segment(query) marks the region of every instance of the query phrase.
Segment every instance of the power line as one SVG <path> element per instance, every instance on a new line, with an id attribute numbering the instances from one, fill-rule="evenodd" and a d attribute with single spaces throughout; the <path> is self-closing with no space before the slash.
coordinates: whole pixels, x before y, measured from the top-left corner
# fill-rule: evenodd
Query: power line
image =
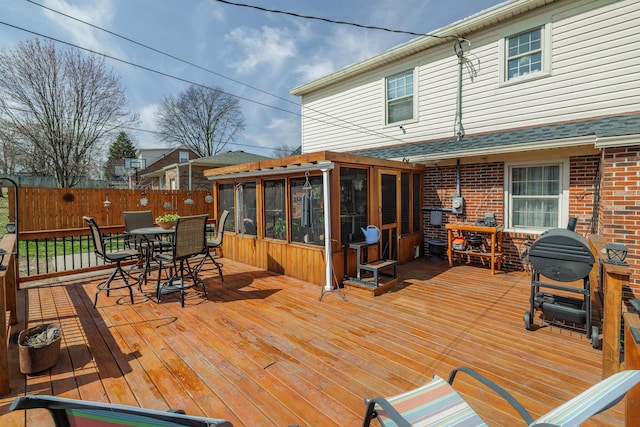
<path id="1" fill-rule="evenodd" d="M 186 64 L 201 70 L 212 74 L 246 87 L 295 105 L 300 107 L 300 104 L 280 96 L 232 78 L 212 70 L 191 62 L 137 41 L 122 35 L 75 17 L 51 8 L 31 0 L 25 0 L 28 2 L 55 13 L 76 21 L 114 36 L 162 55 Z"/>
<path id="2" fill-rule="evenodd" d="M 416 36 L 424 36 L 445 39 L 449 39 L 453 36 L 440 36 L 431 34 L 411 32 L 409 31 L 392 29 L 383 27 L 366 25 L 320 17 L 305 15 L 292 12 L 270 9 L 258 6 L 241 3 L 238 3 L 225 0 L 215 0 L 225 4 L 241 7 L 251 8 L 262 11 L 291 16 L 304 19 L 323 21 L 328 23 L 351 26 L 366 29 L 370 29 Z"/>
<path id="3" fill-rule="evenodd" d="M 313 111 L 329 118 L 347 124 L 335 123 L 315 117 L 306 116 L 299 112 L 295 112 L 276 106 L 220 90 L 220 92 L 237 98 L 245 101 L 297 116 L 303 117 L 333 126 L 378 136 L 401 142 L 406 141 L 367 128 L 363 126 L 349 122 L 345 120 L 304 106 L 305 110 Z M 211 90 L 214 89 L 209 86 L 199 83 L 145 66 L 138 64 L 84 47 L 50 36 L 30 30 L 2 21 L 0 21 L 0 24 L 63 44 L 97 55 L 163 76 L 196 86 Z"/>
<path id="4" fill-rule="evenodd" d="M 32 0 L 27 0 L 28 2 L 81 23 L 132 43 L 162 55 L 210 73 L 244 86 L 284 101 L 296 106 L 348 125 L 348 128 L 337 123 L 330 123 L 326 121 L 306 116 L 302 113 L 295 113 L 273 106 L 273 108 L 330 125 L 336 126 L 352 130 L 401 142 L 405 141 L 377 131 L 367 128 L 363 126 L 315 109 L 300 104 L 280 96 L 224 75 L 173 55 L 101 27 L 43 5 Z M 82 48 L 65 42 L 61 42 L 116 60 L 126 63 L 130 65 L 138 66 L 138 65 L 87 49 Z M 265 106 L 269 107 L 270 105 L 237 96 L 229 93 L 229 95 Z M 358 24 L 352 24 L 364 28 L 369 28 Z M 207 88 L 209 86 L 202 85 L 198 85 Z M 170 76 L 168 74 L 160 73 L 166 76 Z M 185 81 L 177 77 L 174 78 Z"/>

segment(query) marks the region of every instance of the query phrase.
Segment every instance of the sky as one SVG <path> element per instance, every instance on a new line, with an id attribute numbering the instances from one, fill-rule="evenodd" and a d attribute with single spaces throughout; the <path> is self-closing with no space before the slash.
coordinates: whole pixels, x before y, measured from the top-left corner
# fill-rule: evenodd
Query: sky
<path id="1" fill-rule="evenodd" d="M 156 133 L 155 113 L 163 98 L 177 95 L 193 84 L 216 87 L 239 98 L 246 121 L 244 134 L 224 150 L 239 150 L 269 156 L 277 146 L 298 147 L 301 141 L 300 98 L 288 94 L 291 89 L 411 40 L 416 36 L 325 22 L 229 4 L 215 0 L 1 0 L 0 5 L 0 49 L 13 50 L 20 42 L 38 37 L 35 33 L 118 59 L 105 58 L 106 64 L 121 80 L 131 112 L 139 115 L 140 123 L 126 132 L 139 148 L 166 147 Z M 429 33 L 501 3 L 497 0 L 235 0 L 231 2 L 327 19 L 417 33 Z M 68 45 L 57 43 L 61 49 L 67 49 Z"/>

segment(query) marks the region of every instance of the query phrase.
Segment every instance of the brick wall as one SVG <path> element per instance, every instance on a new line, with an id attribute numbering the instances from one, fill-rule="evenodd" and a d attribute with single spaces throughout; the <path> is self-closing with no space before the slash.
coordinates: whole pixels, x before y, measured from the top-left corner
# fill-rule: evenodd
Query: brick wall
<path id="1" fill-rule="evenodd" d="M 640 297 L 640 270 L 639 266 L 640 254 L 640 245 L 638 241 L 638 232 L 640 228 L 640 148 L 636 147 L 606 149 L 603 155 L 603 162 L 599 212 L 600 216 L 599 221 L 600 233 L 609 242 L 624 244 L 629 250 L 626 260 L 630 266 L 631 273 L 629 289 L 623 289 L 623 299 Z"/>
<path id="2" fill-rule="evenodd" d="M 461 194 L 465 200 L 465 211 L 463 215 L 455 215 L 449 212 L 442 212 L 442 226 L 431 226 L 429 219 L 429 212 L 425 212 L 425 239 L 434 237 L 446 239 L 446 231 L 443 225 L 449 222 L 472 222 L 485 216 L 485 212 L 493 212 L 498 222 L 504 222 L 504 162 L 493 163 L 460 165 L 460 180 Z M 600 160 L 598 155 L 572 157 L 570 161 L 569 206 L 569 215 L 578 218 L 576 232 L 585 235 L 591 232 L 598 170 Z M 425 206 L 450 208 L 452 199 L 456 192 L 456 166 L 428 168 L 425 174 Z M 504 233 L 502 252 L 506 269 L 519 270 L 528 268 L 523 257 L 528 242 L 534 241 L 538 236 L 525 233 Z M 429 247 L 425 245 L 425 252 Z"/>

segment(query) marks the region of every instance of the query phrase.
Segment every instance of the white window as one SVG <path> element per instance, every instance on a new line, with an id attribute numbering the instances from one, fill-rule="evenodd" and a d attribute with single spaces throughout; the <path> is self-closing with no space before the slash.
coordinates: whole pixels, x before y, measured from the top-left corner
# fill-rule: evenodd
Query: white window
<path id="1" fill-rule="evenodd" d="M 500 73 L 500 81 L 503 83 L 513 83 L 549 75 L 551 71 L 551 23 L 548 22 L 520 31 L 514 28 L 500 40 L 500 53 L 502 66 Z"/>
<path id="2" fill-rule="evenodd" d="M 561 163 L 531 164 L 511 164 L 506 167 L 506 180 L 505 201 L 507 205 L 508 219 L 508 228 L 516 230 L 534 230 L 538 231 L 566 226 L 568 219 L 568 172 L 568 162 Z"/>
<path id="3" fill-rule="evenodd" d="M 542 33 L 540 28 L 514 36 L 509 37 L 507 49 L 507 77 L 509 80 L 516 77 L 542 71 Z"/>
<path id="4" fill-rule="evenodd" d="M 184 163 L 189 161 L 189 152 L 184 151 L 180 151 L 182 152 L 179 152 L 179 163 Z"/>
<path id="5" fill-rule="evenodd" d="M 410 70 L 386 78 L 386 119 L 387 124 L 410 121 L 414 119 L 414 70 Z"/>

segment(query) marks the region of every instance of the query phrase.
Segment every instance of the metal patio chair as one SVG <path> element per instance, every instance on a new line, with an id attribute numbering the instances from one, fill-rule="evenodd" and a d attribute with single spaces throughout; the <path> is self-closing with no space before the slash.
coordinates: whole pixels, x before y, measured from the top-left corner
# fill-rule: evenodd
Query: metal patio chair
<path id="1" fill-rule="evenodd" d="M 133 304 L 133 295 L 132 286 L 138 284 L 140 279 L 133 276 L 122 268 L 122 262 L 127 260 L 140 259 L 143 255 L 138 249 L 125 249 L 107 250 L 107 242 L 112 241 L 116 241 L 123 238 L 123 235 L 116 235 L 105 238 L 93 217 L 83 216 L 83 220 L 89 225 L 94 246 L 94 252 L 98 257 L 103 259 L 107 263 L 116 263 L 115 269 L 107 280 L 98 284 L 94 302 L 94 307 L 96 306 L 99 293 L 106 290 L 108 297 L 111 290 L 128 288 L 131 302 Z M 124 283 L 121 285 L 113 286 L 113 282 L 118 274 Z"/>
<path id="2" fill-rule="evenodd" d="M 208 214 L 201 215 L 180 217 L 176 222 L 172 252 L 162 252 L 155 255 L 155 259 L 159 264 L 159 270 L 156 295 L 159 304 L 162 294 L 180 290 L 181 296 L 181 304 L 184 308 L 184 292 L 186 288 L 201 285 L 206 298 L 206 287 L 198 275 L 198 268 L 201 263 L 193 267 L 189 264 L 189 260 L 199 255 L 205 255 L 206 247 L 206 225 Z M 163 265 L 168 269 L 167 279 L 162 283 L 161 280 Z M 191 285 L 185 285 L 185 279 L 192 281 Z"/>
<path id="3" fill-rule="evenodd" d="M 56 427 L 85 426 L 96 425 L 113 427 L 122 426 L 146 426 L 150 427 L 161 426 L 219 427 L 233 427 L 231 423 L 223 419 L 210 418 L 186 415 L 181 411 L 169 411 L 165 412 L 116 404 L 102 403 L 71 399 L 45 395 L 29 395 L 15 398 L 11 405 L 9 410 L 24 410 L 42 408 L 49 409 Z"/>
<path id="4" fill-rule="evenodd" d="M 640 370 L 629 370 L 620 372 L 601 381 L 577 396 L 535 420 L 523 406 L 503 388 L 487 378 L 469 368 L 461 367 L 453 370 L 447 381 L 437 376 L 428 384 L 408 392 L 385 399 L 381 398 L 365 400 L 366 410 L 362 427 L 367 427 L 373 419 L 377 419 L 382 427 L 400 427 L 437 425 L 456 426 L 483 426 L 487 425 L 463 398 L 451 387 L 457 372 L 465 372 L 500 395 L 520 414 L 526 426 L 578 426 L 587 419 L 611 407 L 620 401 L 629 389 L 640 382 Z"/>
<path id="5" fill-rule="evenodd" d="M 222 245 L 224 233 L 224 227 L 229 214 L 228 210 L 224 210 L 216 226 L 217 230 L 214 237 L 206 240 L 207 249 L 205 253 L 205 257 L 201 261 L 198 270 L 200 270 L 207 259 L 210 259 L 218 270 L 221 281 L 224 281 L 222 270 L 223 264 L 215 260 L 215 259 L 211 254 L 211 250 L 217 251 Z"/>
<path id="6" fill-rule="evenodd" d="M 124 211 L 123 215 L 125 223 L 125 233 L 135 229 L 154 227 L 155 225 L 154 218 L 151 210 L 145 211 Z M 156 235 L 151 234 L 149 235 L 129 236 L 130 238 L 126 241 L 133 247 L 139 247 L 151 244 L 153 250 L 163 252 L 161 251 L 170 250 L 172 246 L 171 242 L 163 240 Z"/>

